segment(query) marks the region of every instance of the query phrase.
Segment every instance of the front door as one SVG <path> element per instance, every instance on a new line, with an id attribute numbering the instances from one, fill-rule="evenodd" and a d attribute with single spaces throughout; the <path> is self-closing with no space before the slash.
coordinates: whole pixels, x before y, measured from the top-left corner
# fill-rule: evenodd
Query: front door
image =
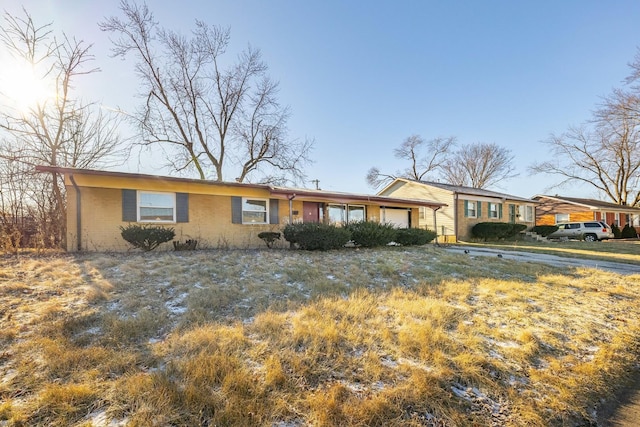
<path id="1" fill-rule="evenodd" d="M 314 223 L 320 222 L 320 218 L 319 214 L 321 206 L 321 203 L 311 202 L 303 202 L 303 223 Z"/>

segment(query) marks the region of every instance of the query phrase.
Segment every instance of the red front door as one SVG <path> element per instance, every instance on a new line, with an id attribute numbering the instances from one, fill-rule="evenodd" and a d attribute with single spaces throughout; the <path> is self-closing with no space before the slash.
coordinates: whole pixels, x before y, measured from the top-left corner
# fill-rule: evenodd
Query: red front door
<path id="1" fill-rule="evenodd" d="M 312 202 L 303 202 L 303 222 L 305 223 L 312 222 L 316 222 L 314 223 L 320 222 L 320 218 L 319 214 L 320 208 L 320 203 Z"/>

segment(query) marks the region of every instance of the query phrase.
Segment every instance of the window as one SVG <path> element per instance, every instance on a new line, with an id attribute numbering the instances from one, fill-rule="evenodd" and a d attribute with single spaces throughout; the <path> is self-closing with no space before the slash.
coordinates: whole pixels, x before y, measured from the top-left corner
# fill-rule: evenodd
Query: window
<path id="1" fill-rule="evenodd" d="M 620 213 L 615 213 L 615 218 L 614 222 L 616 226 L 620 226 Z"/>
<path id="2" fill-rule="evenodd" d="M 365 221 L 366 218 L 365 213 L 365 206 L 352 205 L 348 205 L 348 216 L 347 221 L 350 222 L 358 222 Z"/>
<path id="3" fill-rule="evenodd" d="M 328 205 L 328 216 L 329 222 L 334 224 L 337 223 L 341 223 L 345 221 L 345 205 Z"/>
<path id="4" fill-rule="evenodd" d="M 465 210 L 465 216 L 469 218 L 475 218 L 479 216 L 479 211 L 478 213 L 476 202 L 474 201 L 469 201 L 465 200 L 464 202 Z M 477 202 L 479 207 L 480 202 Z"/>
<path id="5" fill-rule="evenodd" d="M 569 215 L 568 213 L 564 213 L 562 214 L 557 214 L 555 215 L 555 219 L 556 223 L 567 222 L 569 221 Z"/>
<path id="6" fill-rule="evenodd" d="M 533 206 L 519 205 L 518 207 L 518 211 L 519 219 L 524 222 L 533 222 Z"/>
<path id="7" fill-rule="evenodd" d="M 489 203 L 489 210 L 488 214 L 489 218 L 499 218 L 499 211 L 498 204 L 493 203 Z"/>
<path id="8" fill-rule="evenodd" d="M 366 221 L 366 215 L 365 206 L 359 205 L 328 205 L 328 214 L 329 222 L 334 224 L 339 223 L 351 222 Z"/>
<path id="9" fill-rule="evenodd" d="M 148 192 L 138 191 L 138 216 L 137 220 L 141 222 L 176 222 L 175 213 L 175 193 L 166 193 Z"/>
<path id="10" fill-rule="evenodd" d="M 252 199 L 242 198 L 242 224 L 268 224 L 268 200 L 264 199 Z"/>

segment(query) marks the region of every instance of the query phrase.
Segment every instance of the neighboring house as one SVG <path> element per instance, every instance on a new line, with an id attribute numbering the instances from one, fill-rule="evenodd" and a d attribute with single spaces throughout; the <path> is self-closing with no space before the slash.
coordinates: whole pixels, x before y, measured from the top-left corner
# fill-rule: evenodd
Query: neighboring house
<path id="1" fill-rule="evenodd" d="M 587 221 L 591 220 L 604 221 L 610 225 L 614 224 L 622 229 L 627 223 L 635 227 L 640 233 L 640 208 L 620 205 L 614 203 L 590 199 L 568 197 L 562 196 L 537 195 L 532 198 L 540 203 L 536 212 L 536 225 L 554 225 L 561 222 L 578 221 Z"/>
<path id="2" fill-rule="evenodd" d="M 442 238 L 438 241 L 454 242 L 458 240 L 466 240 L 472 237 L 471 231 L 474 225 L 481 222 L 504 222 L 525 224 L 529 228 L 535 226 L 535 209 L 537 202 L 533 200 L 487 190 L 434 182 L 420 181 L 398 178 L 378 193 L 379 195 L 427 200 L 434 200 L 448 205 L 432 213 L 422 209 L 419 218 L 419 227 L 435 230 Z"/>
<path id="3" fill-rule="evenodd" d="M 120 235 L 120 227 L 135 223 L 152 224 L 174 227 L 177 241 L 196 239 L 202 247 L 256 248 L 265 244 L 257 235 L 263 231 L 280 231 L 289 222 L 342 222 L 362 220 L 391 222 L 401 227 L 417 227 L 420 208 L 439 210 L 444 204 L 432 201 L 288 188 L 257 184 L 233 183 L 117 172 L 40 166 L 38 172 L 56 172 L 64 175 L 67 194 L 67 250 L 121 251 L 130 248 Z"/>

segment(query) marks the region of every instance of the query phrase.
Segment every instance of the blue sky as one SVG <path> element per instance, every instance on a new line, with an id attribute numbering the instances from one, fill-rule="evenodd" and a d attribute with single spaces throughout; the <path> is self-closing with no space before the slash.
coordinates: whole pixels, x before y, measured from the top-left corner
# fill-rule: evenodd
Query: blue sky
<path id="1" fill-rule="evenodd" d="M 290 0 L 182 1 L 151 0 L 147 3 L 162 26 L 187 33 L 197 19 L 231 28 L 231 50 L 234 55 L 249 44 L 260 49 L 273 77 L 280 82 L 280 100 L 293 111 L 289 123 L 290 137 L 315 138 L 314 163 L 308 170 L 309 180 L 318 179 L 322 189 L 363 193 L 375 192 L 365 182 L 366 171 L 373 165 L 390 174 L 407 165 L 393 158 L 393 149 L 413 133 L 428 139 L 441 136 L 455 136 L 461 144 L 480 142 L 493 143 L 512 149 L 519 177 L 501 183 L 497 190 L 524 197 L 545 193 L 597 197 L 595 190 L 585 186 L 547 190 L 558 178 L 528 175 L 527 168 L 532 162 L 546 159 L 548 148 L 540 141 L 588 120 L 593 109 L 613 88 L 620 87 L 640 44 L 640 2 L 635 0 L 607 1 L 576 0 L 556 1 L 372 1 L 296 1 Z M 85 98 L 101 100 L 105 105 L 130 109 L 135 105 L 136 82 L 132 63 L 109 57 L 109 36 L 99 31 L 96 24 L 106 16 L 118 14 L 118 1 L 26 0 L 22 3 L 39 23 L 53 21 L 55 29 L 94 44 L 94 53 L 103 73 L 87 78 Z M 159 173 L 143 160 L 139 172 Z M 18 11 L 16 4 L 5 11 Z"/>

